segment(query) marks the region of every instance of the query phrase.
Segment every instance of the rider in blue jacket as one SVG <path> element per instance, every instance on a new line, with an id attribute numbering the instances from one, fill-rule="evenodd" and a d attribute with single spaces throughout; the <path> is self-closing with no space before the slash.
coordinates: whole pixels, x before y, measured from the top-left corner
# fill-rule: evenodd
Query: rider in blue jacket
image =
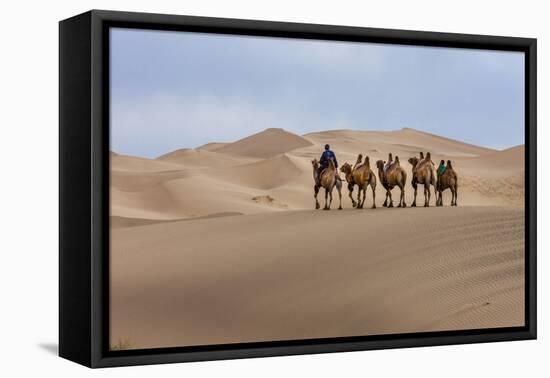
<path id="1" fill-rule="evenodd" d="M 332 159 L 334 163 L 336 170 L 338 167 L 338 165 L 336 157 L 333 151 L 330 150 L 330 148 L 329 144 L 325 144 L 325 150 L 322 154 L 320 158 L 320 162 L 319 173 L 320 173 L 326 168 L 329 166 L 329 159 Z"/>

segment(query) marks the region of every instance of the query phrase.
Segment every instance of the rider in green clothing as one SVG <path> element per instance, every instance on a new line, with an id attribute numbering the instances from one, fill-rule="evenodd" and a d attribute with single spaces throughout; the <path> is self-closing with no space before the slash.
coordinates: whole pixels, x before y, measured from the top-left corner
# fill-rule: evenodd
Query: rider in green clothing
<path id="1" fill-rule="evenodd" d="M 442 160 L 441 159 L 440 164 L 437 169 L 437 185 L 439 189 L 440 183 L 440 176 L 444 174 L 445 170 L 446 169 L 444 160 Z"/>

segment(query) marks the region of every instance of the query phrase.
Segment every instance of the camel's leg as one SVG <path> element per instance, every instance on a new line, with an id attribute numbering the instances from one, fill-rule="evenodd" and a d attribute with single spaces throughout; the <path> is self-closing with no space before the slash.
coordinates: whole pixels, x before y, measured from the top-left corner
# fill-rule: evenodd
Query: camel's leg
<path id="1" fill-rule="evenodd" d="M 364 208 L 364 204 L 366 199 L 366 187 L 362 187 L 361 189 L 362 193 L 362 198 L 360 206 L 361 210 L 362 209 Z"/>
<path id="2" fill-rule="evenodd" d="M 418 184 L 415 182 L 413 182 L 412 185 L 414 189 L 414 199 L 412 205 L 411 203 L 411 207 L 416 207 L 417 190 Z"/>
<path id="3" fill-rule="evenodd" d="M 389 195 L 390 202 L 388 206 L 389 208 L 393 208 L 394 207 L 393 205 L 393 201 L 392 197 L 391 190 L 388 189 L 387 191 L 387 195 Z"/>
<path id="4" fill-rule="evenodd" d="M 372 184 L 371 185 L 373 200 L 373 204 L 371 208 L 374 209 L 376 208 L 375 193 L 375 188 L 376 186 Z M 391 198 L 391 193 L 390 195 L 390 200 Z"/>
<path id="5" fill-rule="evenodd" d="M 400 190 L 399 203 L 397 207 L 402 207 L 403 205 L 403 191 L 401 187 L 402 186 L 398 186 Z"/>
<path id="6" fill-rule="evenodd" d="M 404 185 L 401 185 L 400 188 L 400 202 L 399 207 L 405 207 L 407 206 L 405 202 L 405 190 Z"/>
<path id="7" fill-rule="evenodd" d="M 376 181 L 371 181 L 370 186 L 370 187 L 372 190 L 372 204 L 371 209 L 376 209 Z M 390 200 L 391 198 L 391 193 L 390 195 Z"/>
<path id="8" fill-rule="evenodd" d="M 329 192 L 327 188 L 325 188 L 325 203 L 324 210 L 329 210 L 328 205 L 328 194 Z"/>
<path id="9" fill-rule="evenodd" d="M 339 197 L 339 210 L 342 210 L 342 195 L 341 190 L 342 192 L 342 186 L 341 181 L 339 185 L 337 183 L 337 189 Z"/>
<path id="10" fill-rule="evenodd" d="M 454 187 L 449 188 L 451 189 L 452 195 L 451 206 L 456 206 L 456 188 Z"/>
<path id="11" fill-rule="evenodd" d="M 320 204 L 319 204 L 317 196 L 318 196 L 319 190 L 320 189 L 316 184 L 314 187 L 314 196 L 316 204 L 316 207 L 314 208 L 318 209 L 320 208 Z"/>
<path id="12" fill-rule="evenodd" d="M 353 183 L 348 185 L 349 197 L 352 203 L 352 207 L 356 208 L 357 204 L 352 195 L 354 187 Z"/>
<path id="13" fill-rule="evenodd" d="M 425 199 L 425 202 L 424 207 L 428 206 L 427 205 L 427 193 L 426 186 L 428 185 L 423 185 L 423 191 Z"/>
<path id="14" fill-rule="evenodd" d="M 387 207 L 388 195 L 388 191 L 386 188 L 385 202 L 384 200 L 383 207 Z"/>
<path id="15" fill-rule="evenodd" d="M 441 206 L 439 207 L 443 206 L 442 195 L 443 192 L 440 189 L 438 192 L 438 196 L 436 202 L 436 206 Z"/>
<path id="16" fill-rule="evenodd" d="M 330 202 L 329 200 L 328 210 L 330 210 L 333 198 L 332 192 L 333 194 L 333 188 L 331 188 L 331 190 L 329 192 L 329 196 Z"/>
<path id="17" fill-rule="evenodd" d="M 431 199 L 431 194 L 430 185 L 428 184 L 429 185 L 424 185 L 425 203 L 424 207 L 429 207 L 430 197 Z"/>
<path id="18" fill-rule="evenodd" d="M 358 185 L 357 203 L 356 209 L 361 209 L 362 207 L 362 191 L 363 193 L 362 187 Z"/>
<path id="19" fill-rule="evenodd" d="M 455 189 L 455 206 L 457 206 L 458 189 L 457 185 L 456 184 Z"/>

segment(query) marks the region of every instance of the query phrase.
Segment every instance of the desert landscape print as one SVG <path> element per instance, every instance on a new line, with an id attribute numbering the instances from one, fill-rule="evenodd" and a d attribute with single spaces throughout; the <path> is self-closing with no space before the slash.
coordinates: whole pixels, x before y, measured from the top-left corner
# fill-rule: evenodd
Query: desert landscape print
<path id="1" fill-rule="evenodd" d="M 274 44 L 264 47 L 266 39 L 120 29 L 112 34 L 110 231 L 110 342 L 112 350 L 155 348 L 512 327 L 525 325 L 525 150 L 523 137 L 522 56 L 482 50 L 477 56 L 467 50 L 355 44 L 270 39 Z M 324 210 L 327 170 L 318 179 L 316 166 L 327 146 L 337 158 L 327 163 L 333 181 L 331 210 Z M 441 160 L 456 177 L 441 179 L 437 172 Z M 451 189 L 446 187 L 438 204 L 438 180 L 456 189 L 456 207 Z M 423 180 L 429 180 L 430 200 L 426 208 Z M 363 208 L 357 204 L 360 187 L 366 188 Z M 392 208 L 385 186 L 392 184 Z M 390 153 L 395 164 L 384 171 Z M 318 208 L 314 196 L 318 188 Z"/>

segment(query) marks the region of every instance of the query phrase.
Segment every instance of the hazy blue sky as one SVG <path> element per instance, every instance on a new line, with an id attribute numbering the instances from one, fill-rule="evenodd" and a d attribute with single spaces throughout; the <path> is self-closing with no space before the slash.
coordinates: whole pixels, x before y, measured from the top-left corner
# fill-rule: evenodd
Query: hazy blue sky
<path id="1" fill-rule="evenodd" d="M 484 146 L 502 148 L 524 143 L 524 53 L 342 42 L 337 42 L 124 29 L 112 29 L 111 34 L 111 147 L 115 152 L 140 156 L 155 157 L 179 148 L 194 147 L 213 141 L 233 141 L 269 127 L 280 127 L 298 134 L 329 129 L 390 130 L 410 127 Z"/>

